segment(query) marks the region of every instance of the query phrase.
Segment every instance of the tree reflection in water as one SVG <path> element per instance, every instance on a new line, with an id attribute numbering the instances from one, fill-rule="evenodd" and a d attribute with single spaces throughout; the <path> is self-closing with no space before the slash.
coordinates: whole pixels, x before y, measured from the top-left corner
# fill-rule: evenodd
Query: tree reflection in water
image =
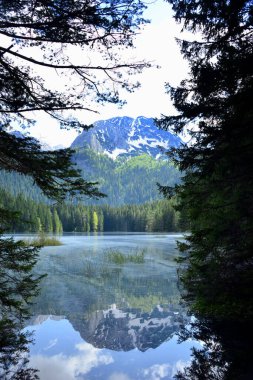
<path id="1" fill-rule="evenodd" d="M 44 276 L 34 277 L 31 271 L 36 262 L 38 248 L 26 247 L 22 241 L 15 241 L 11 238 L 0 238 L 0 378 L 4 380 L 33 380 L 38 379 L 37 370 L 33 369 L 27 367 L 28 359 L 28 345 L 31 341 L 31 335 L 22 332 L 24 321 L 29 317 L 28 308 L 31 298 L 38 293 L 38 286 L 40 279 Z M 1 214 L 1 223 L 3 218 Z"/>
<path id="2" fill-rule="evenodd" d="M 39 379 L 36 369 L 29 368 L 27 367 L 28 361 L 28 345 L 31 341 L 31 335 L 27 333 L 22 333 L 21 330 L 23 326 L 15 317 L 8 317 L 1 319 L 0 324 L 0 378 L 4 380 L 34 380 Z"/>
<path id="3" fill-rule="evenodd" d="M 202 349 L 192 348 L 192 360 L 191 365 L 175 376 L 175 379 L 180 380 L 252 380 L 253 368 L 251 356 L 251 350 L 252 340 L 250 332 L 252 329 L 252 322 L 243 320 L 243 315 L 241 321 L 223 319 L 217 320 L 205 318 L 200 318 L 191 323 L 190 326 L 183 328 L 178 336 L 181 342 L 191 338 L 199 341 L 203 344 Z"/>

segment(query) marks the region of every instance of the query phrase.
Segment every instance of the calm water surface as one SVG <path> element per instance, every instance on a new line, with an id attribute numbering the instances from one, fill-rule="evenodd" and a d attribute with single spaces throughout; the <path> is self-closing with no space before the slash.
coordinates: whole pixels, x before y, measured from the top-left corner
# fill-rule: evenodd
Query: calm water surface
<path id="1" fill-rule="evenodd" d="M 177 370 L 182 368 L 190 362 L 191 347 L 198 343 L 190 341 L 179 344 L 175 335 L 181 326 L 189 323 L 189 317 L 181 304 L 177 284 L 176 264 L 173 259 L 177 256 L 176 241 L 182 236 L 169 234 L 121 234 L 87 235 L 76 234 L 61 236 L 62 246 L 42 248 L 36 269 L 36 273 L 48 273 L 47 277 L 42 281 L 41 292 L 31 310 L 33 316 L 28 323 L 27 330 L 34 331 L 34 343 L 30 348 L 30 366 L 39 369 L 40 380 L 145 380 L 172 379 Z M 122 264 L 113 263 L 110 253 L 119 251 L 125 255 L 134 254 L 144 251 L 144 263 L 129 262 Z"/>

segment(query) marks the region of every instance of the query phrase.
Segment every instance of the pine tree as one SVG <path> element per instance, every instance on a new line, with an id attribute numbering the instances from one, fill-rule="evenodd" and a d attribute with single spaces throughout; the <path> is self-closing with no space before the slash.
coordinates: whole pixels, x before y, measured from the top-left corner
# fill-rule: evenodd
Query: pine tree
<path id="1" fill-rule="evenodd" d="M 61 234 L 63 231 L 62 224 L 59 218 L 56 208 L 54 208 L 53 213 L 53 231 L 57 234 Z"/>
<path id="2" fill-rule="evenodd" d="M 197 42 L 180 41 L 182 53 L 188 59 L 190 66 L 190 77 L 177 88 L 167 86 L 179 115 L 164 118 L 159 123 L 165 128 L 173 126 L 175 132 L 182 132 L 190 125 L 195 127 L 191 130 L 192 142 L 170 153 L 176 163 L 184 173 L 183 183 L 175 188 L 180 201 L 180 207 L 185 213 L 189 221 L 191 232 L 185 243 L 178 245 L 186 257 L 187 269 L 182 271 L 181 279 L 185 287 L 185 297 L 192 311 L 200 318 L 212 318 L 223 322 L 223 330 L 234 323 L 233 331 L 252 327 L 253 308 L 251 298 L 253 287 L 253 224 L 252 211 L 253 197 L 252 193 L 253 173 L 253 115 L 252 110 L 253 88 L 253 17 L 253 1 L 169 0 L 173 7 L 177 21 L 182 22 L 184 29 L 202 33 Z M 248 379 L 249 356 L 247 343 L 241 337 L 240 346 L 245 345 L 244 356 L 238 354 L 237 338 L 234 338 L 234 352 L 225 353 L 225 362 L 231 363 L 226 375 L 216 372 L 217 378 L 238 379 Z M 167 195 L 173 195 L 173 189 L 162 188 Z M 239 372 L 233 368 L 233 360 L 238 364 Z M 184 376 L 178 378 L 192 379 L 194 374 Z M 227 340 L 224 349 L 229 346 Z M 222 336 L 221 327 L 218 333 Z M 194 378 L 200 379 L 196 373 Z"/>
<path id="3" fill-rule="evenodd" d="M 201 29 L 204 41 L 190 43 L 182 41 L 182 52 L 189 59 L 191 66 L 191 78 L 176 89 L 169 89 L 180 114 L 177 116 L 164 119 L 161 124 L 167 125 L 175 124 L 175 131 L 181 131 L 188 122 L 196 121 L 197 127 L 192 133 L 193 144 L 174 151 L 174 158 L 181 169 L 186 172 L 182 186 L 177 187 L 178 193 L 191 221 L 192 234 L 188 239 L 189 244 L 183 246 L 189 254 L 191 265 L 185 280 L 189 288 L 189 296 L 198 294 L 198 304 L 201 299 L 203 309 L 217 313 L 229 312 L 233 315 L 240 315 L 243 309 L 251 310 L 250 301 L 252 270 L 251 262 L 253 249 L 252 232 L 252 184 L 253 172 L 252 164 L 253 142 L 252 119 L 253 71 L 252 60 L 253 52 L 252 29 L 252 16 L 253 6 L 250 1 L 222 2 L 215 5 L 210 1 L 200 1 L 200 8 L 192 1 L 173 3 L 176 10 L 176 19 L 185 21 L 185 26 L 192 30 Z M 205 285 L 207 289 L 215 277 L 215 287 L 206 299 Z M 201 288 L 197 285 L 201 279 L 202 284 Z M 224 294 L 224 283 L 228 284 Z"/>
<path id="4" fill-rule="evenodd" d="M 30 176 L 47 197 L 61 201 L 68 195 L 72 196 L 77 194 L 98 197 L 102 195 L 95 183 L 85 181 L 78 170 L 74 168 L 71 160 L 72 150 L 43 151 L 37 141 L 29 137 L 19 138 L 9 133 L 9 128 L 14 125 L 30 126 L 34 122 L 31 118 L 31 111 L 43 111 L 57 119 L 63 127 L 86 127 L 73 118 L 64 118 L 63 111 L 82 109 L 90 110 L 93 108 L 85 102 L 89 93 L 98 101 L 119 102 L 118 88 L 121 86 L 131 90 L 135 87 L 122 77 L 123 72 L 139 70 L 146 66 L 144 62 L 131 63 L 121 62 L 113 47 L 131 46 L 133 34 L 143 21 L 141 15 L 145 5 L 139 0 L 114 1 L 52 0 L 47 1 L 27 0 L 19 2 L 7 0 L 0 2 L 0 34 L 5 37 L 0 49 L 0 170 L 13 171 L 23 175 Z M 7 323 L 19 320 L 26 311 L 25 306 L 37 290 L 38 280 L 32 276 L 31 271 L 36 261 L 37 249 L 24 247 L 23 243 L 0 238 L 0 328 Z M 79 91 L 75 85 L 64 93 L 48 88 L 45 81 L 38 74 L 40 67 L 58 71 L 58 75 L 67 75 L 73 79 L 75 75 L 81 83 Z M 70 63 L 70 57 L 64 55 L 65 47 L 73 45 L 81 48 L 96 49 L 103 58 L 103 63 L 93 65 L 88 61 L 82 65 Z M 14 214 L 3 208 L 0 214 L 0 235 L 6 226 L 14 221 Z M 51 231 L 52 216 L 45 209 L 45 219 L 40 221 Z M 13 321 L 8 320 L 8 313 L 16 311 Z M 43 51 L 43 58 L 37 58 Z M 112 86 L 107 85 L 110 78 Z M 97 80 L 102 77 L 102 81 Z"/>
<path id="5" fill-rule="evenodd" d="M 104 217 L 103 212 L 100 208 L 98 216 L 98 229 L 101 233 L 104 229 Z"/>
<path id="6" fill-rule="evenodd" d="M 99 231 L 98 230 L 98 215 L 96 211 L 93 211 L 92 216 L 92 230 L 95 232 Z"/>

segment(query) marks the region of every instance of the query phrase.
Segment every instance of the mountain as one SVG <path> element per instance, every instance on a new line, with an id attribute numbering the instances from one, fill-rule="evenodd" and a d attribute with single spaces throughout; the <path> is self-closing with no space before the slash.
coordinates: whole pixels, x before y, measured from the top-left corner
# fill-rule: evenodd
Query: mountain
<path id="1" fill-rule="evenodd" d="M 147 154 L 143 154 L 136 156 L 125 157 L 119 156 L 114 160 L 105 154 L 99 154 L 88 148 L 79 148 L 72 157 L 78 168 L 82 170 L 83 176 L 86 180 L 99 182 L 99 190 L 108 196 L 99 200 L 85 200 L 85 204 L 107 204 L 113 206 L 117 206 L 129 204 L 139 204 L 163 198 L 158 192 L 157 183 L 165 185 L 172 186 L 180 181 L 180 173 L 175 166 L 170 163 L 165 159 L 156 159 Z"/>
<path id="2" fill-rule="evenodd" d="M 115 303 L 109 309 L 103 310 L 98 310 L 88 313 L 80 313 L 73 316 L 69 313 L 65 316 L 51 315 L 35 315 L 29 321 L 29 326 L 34 326 L 39 325 L 49 319 L 56 321 L 67 319 L 84 340 L 89 343 L 94 347 L 101 349 L 105 348 L 115 351 L 129 351 L 135 349 L 144 352 L 151 348 L 155 349 L 166 341 L 172 339 L 173 335 L 180 330 L 180 326 L 187 323 L 190 319 L 182 307 L 170 305 L 165 307 L 158 305 L 153 308 L 150 312 L 143 312 L 135 308 L 119 309 Z"/>
<path id="3" fill-rule="evenodd" d="M 99 204 L 108 204 L 113 206 L 117 206 L 127 204 L 139 204 L 159 199 L 160 197 L 157 187 L 157 182 L 166 185 L 171 186 L 180 181 L 180 172 L 168 160 L 164 153 L 171 147 L 178 147 L 182 142 L 179 137 L 167 131 L 161 130 L 157 127 L 153 119 L 140 116 L 136 118 L 124 117 L 117 117 L 106 120 L 101 120 L 94 123 L 94 127 L 82 132 L 72 143 L 71 148 L 75 149 L 73 160 L 82 171 L 85 179 L 99 182 L 101 186 L 100 190 L 109 196 L 94 203 Z"/>
<path id="4" fill-rule="evenodd" d="M 48 318 L 59 320 L 64 316 L 85 341 L 98 348 L 105 348 L 117 351 L 129 351 L 136 348 L 143 352 L 151 348 L 155 348 L 171 338 L 175 332 L 179 331 L 180 326 L 188 324 L 191 317 L 187 315 L 187 311 L 182 303 L 177 283 L 177 277 L 174 259 L 176 255 L 176 244 L 173 239 L 152 237 L 146 246 L 142 236 L 136 238 L 130 235 L 126 237 L 121 236 L 117 238 L 106 236 L 101 240 L 97 235 L 95 246 L 89 237 L 81 243 L 76 243 L 73 247 L 67 243 L 53 253 L 46 249 L 35 269 L 34 275 L 49 274 L 43 280 L 40 291 L 30 308 L 30 313 L 34 316 L 28 323 L 32 325 L 41 323 Z M 146 250 L 144 263 L 140 264 L 129 263 L 121 264 L 116 264 L 108 260 L 108 254 L 114 250 L 124 253 L 136 252 L 136 248 Z M 57 252 L 61 252 L 60 258 Z M 125 251 L 130 247 L 130 251 Z"/>
<path id="5" fill-rule="evenodd" d="M 140 116 L 134 119 L 129 117 L 117 117 L 107 120 L 97 121 L 90 130 L 82 132 L 73 142 L 71 147 L 75 149 L 73 156 L 73 161 L 80 170 L 87 181 L 94 181 L 99 183 L 100 192 L 106 193 L 108 197 L 98 200 L 84 198 L 85 204 L 92 205 L 107 204 L 111 206 L 119 206 L 129 204 L 140 204 L 156 200 L 163 197 L 158 193 L 157 182 L 163 185 L 172 186 L 180 181 L 180 174 L 178 170 L 168 159 L 164 152 L 170 147 L 176 147 L 180 145 L 181 139 L 169 132 L 157 128 L 152 118 Z M 20 193 L 36 201 L 46 201 L 40 190 L 32 185 L 32 179 L 13 173 L 0 172 L 0 187 L 7 190 L 16 197 Z M 16 136 L 22 138 L 22 133 Z"/>
<path id="6" fill-rule="evenodd" d="M 106 120 L 101 120 L 94 123 L 94 127 L 87 131 L 83 131 L 73 142 L 71 146 L 73 148 L 89 148 L 99 153 L 103 153 L 114 159 L 120 156 L 134 156 L 143 154 L 147 154 L 155 158 L 159 158 L 163 152 L 167 150 L 171 147 L 178 147 L 182 141 L 178 136 L 167 131 L 161 130 L 157 127 L 153 119 L 140 116 L 134 119 L 130 117 L 116 117 Z"/>
<path id="7" fill-rule="evenodd" d="M 149 312 L 142 312 L 135 308 L 130 308 L 120 309 L 115 304 L 106 310 L 98 310 L 90 314 L 87 319 L 69 319 L 72 325 L 80 334 L 83 339 L 97 348 L 105 348 L 117 351 L 129 351 L 136 348 L 140 351 L 144 352 L 151 348 L 155 349 L 166 341 L 171 339 L 174 334 L 179 331 L 181 325 L 185 323 L 188 319 L 185 312 L 180 307 L 174 308 L 163 307 L 159 305 Z"/>

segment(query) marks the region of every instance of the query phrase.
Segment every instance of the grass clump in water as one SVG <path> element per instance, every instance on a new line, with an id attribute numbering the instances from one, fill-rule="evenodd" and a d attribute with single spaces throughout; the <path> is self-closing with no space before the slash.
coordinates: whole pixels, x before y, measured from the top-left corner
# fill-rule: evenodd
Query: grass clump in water
<path id="1" fill-rule="evenodd" d="M 114 250 L 110 250 L 107 255 L 108 255 L 108 260 L 113 263 L 122 265 L 123 264 L 131 262 L 133 263 L 140 264 L 145 262 L 145 250 L 137 251 L 131 254 L 124 254 L 120 251 Z"/>
<path id="2" fill-rule="evenodd" d="M 62 245 L 62 242 L 58 239 L 55 237 L 46 235 L 45 233 L 40 233 L 36 238 L 28 240 L 24 240 L 24 244 L 27 246 L 33 246 L 37 247 L 46 246 L 58 246 Z"/>

